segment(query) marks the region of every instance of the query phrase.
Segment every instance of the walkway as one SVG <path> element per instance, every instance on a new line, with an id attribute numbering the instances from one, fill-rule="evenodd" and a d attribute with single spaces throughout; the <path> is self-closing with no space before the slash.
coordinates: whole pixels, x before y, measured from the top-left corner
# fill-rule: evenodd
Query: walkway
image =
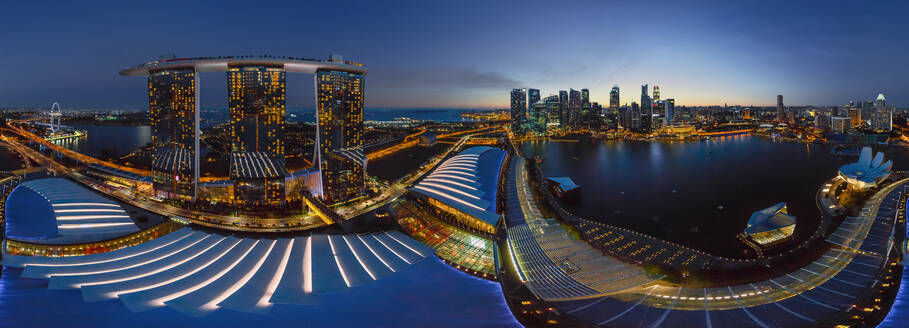
<path id="1" fill-rule="evenodd" d="M 855 301 L 876 282 L 891 244 L 893 228 L 901 198 L 905 191 L 907 179 L 887 186 L 873 196 L 862 210 L 862 216 L 842 225 L 831 238 L 839 238 L 844 247 L 834 247 L 814 262 L 797 270 L 762 282 L 717 288 L 699 288 L 664 286 L 649 286 L 632 291 L 598 299 L 552 303 L 564 312 L 583 321 L 601 325 L 632 327 L 656 326 L 779 327 L 801 326 L 820 323 L 845 310 L 850 310 Z"/>
<path id="2" fill-rule="evenodd" d="M 505 196 L 505 215 L 509 247 L 519 267 L 519 275 L 533 294 L 547 301 L 570 300 L 599 297 L 649 283 L 654 280 L 637 267 L 604 255 L 585 242 L 569 235 L 556 220 L 545 220 L 534 204 L 531 191 L 527 181 L 527 173 L 524 159 L 518 155 L 511 161 L 506 177 Z"/>

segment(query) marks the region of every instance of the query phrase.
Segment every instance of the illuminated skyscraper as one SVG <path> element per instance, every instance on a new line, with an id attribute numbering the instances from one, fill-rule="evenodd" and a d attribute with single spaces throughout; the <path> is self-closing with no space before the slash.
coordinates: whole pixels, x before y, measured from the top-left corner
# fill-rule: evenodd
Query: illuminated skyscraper
<path id="1" fill-rule="evenodd" d="M 365 189 L 365 175 L 367 160 L 362 148 L 363 120 L 365 88 L 365 77 L 359 74 L 335 71 L 319 71 L 316 75 L 318 128 L 314 163 L 320 168 L 321 176 L 322 197 L 328 205 L 348 200 L 364 194 Z"/>
<path id="2" fill-rule="evenodd" d="M 526 113 L 526 118 L 523 123 L 522 130 L 526 132 L 534 130 L 535 122 L 536 119 L 535 114 L 535 107 L 541 100 L 540 89 L 527 89 L 528 99 Z"/>
<path id="3" fill-rule="evenodd" d="M 564 129 L 568 126 L 569 119 L 568 92 L 564 90 L 559 90 L 559 121 L 560 127 Z"/>
<path id="4" fill-rule="evenodd" d="M 652 127 L 653 115 L 653 105 L 652 100 L 648 94 L 648 85 L 643 83 L 642 87 L 641 102 L 640 106 L 641 116 L 640 128 L 639 129 L 643 132 L 649 132 Z"/>
<path id="5" fill-rule="evenodd" d="M 875 106 L 874 110 L 872 114 L 872 123 L 871 125 L 874 130 L 879 132 L 892 131 L 892 111 L 886 108 L 886 99 L 882 93 L 877 96 L 875 102 Z"/>
<path id="6" fill-rule="evenodd" d="M 531 109 L 527 130 L 534 133 L 538 135 L 543 135 L 546 131 L 546 127 L 548 119 L 548 107 L 546 102 L 538 101 L 533 104 Z"/>
<path id="7" fill-rule="evenodd" d="M 574 129 L 580 127 L 581 95 L 582 94 L 578 91 L 570 88 L 569 93 L 569 126 Z"/>
<path id="8" fill-rule="evenodd" d="M 154 148 L 152 165 L 153 187 L 158 195 L 165 198 L 189 200 L 195 200 L 199 171 L 199 137 L 198 88 L 199 78 L 192 68 L 184 70 L 165 70 L 152 73 L 148 76 L 149 109 L 152 131 L 151 141 Z"/>
<path id="9" fill-rule="evenodd" d="M 653 90 L 653 102 L 656 103 L 660 101 L 661 100 L 660 95 L 660 88 L 658 85 L 654 85 Z"/>
<path id="10" fill-rule="evenodd" d="M 513 89 L 511 92 L 511 129 L 514 134 L 520 134 L 524 131 L 522 130 L 526 120 L 528 103 L 527 105 L 527 94 L 525 89 Z"/>
<path id="11" fill-rule="evenodd" d="M 528 101 L 527 105 L 528 113 L 534 104 L 538 103 L 541 99 L 540 90 L 538 89 L 529 89 L 527 90 L 528 94 Z"/>
<path id="12" fill-rule="evenodd" d="M 666 127 L 672 126 L 674 119 L 674 98 L 670 98 L 663 101 L 665 113 L 664 121 L 663 125 Z"/>
<path id="13" fill-rule="evenodd" d="M 777 122 L 782 122 L 784 121 L 783 100 L 783 96 L 778 94 L 777 99 Z"/>
<path id="14" fill-rule="evenodd" d="M 637 131 L 641 130 L 642 126 L 641 120 L 642 118 L 642 114 L 639 106 L 637 102 L 632 102 L 630 111 L 631 115 L 630 128 L 633 130 Z"/>
<path id="15" fill-rule="evenodd" d="M 542 100 L 546 104 L 547 118 L 547 124 L 558 123 L 560 122 L 560 117 L 561 113 L 560 108 L 560 99 L 558 95 L 551 95 L 551 94 Z"/>
<path id="16" fill-rule="evenodd" d="M 591 104 L 590 100 L 589 89 L 581 89 L 581 108 L 579 116 L 579 124 L 584 127 L 589 127 L 591 123 L 591 115 L 592 117 L 591 108 Z"/>
<path id="17" fill-rule="evenodd" d="M 284 202 L 284 179 L 287 174 L 284 149 L 285 123 L 285 72 L 283 67 L 253 66 L 229 67 L 227 73 L 228 99 L 231 122 L 230 129 L 231 144 L 230 165 L 230 177 L 234 184 L 234 200 L 238 205 L 251 206 L 277 205 Z"/>
<path id="18" fill-rule="evenodd" d="M 584 88 L 586 89 L 581 89 L 581 104 L 582 108 L 586 107 L 589 108 L 590 106 L 590 100 L 589 89 Z"/>
<path id="19" fill-rule="evenodd" d="M 613 114 L 617 113 L 619 107 L 620 99 L 620 90 L 618 85 L 614 85 L 611 90 L 610 93 L 610 99 L 609 108 L 611 113 Z"/>

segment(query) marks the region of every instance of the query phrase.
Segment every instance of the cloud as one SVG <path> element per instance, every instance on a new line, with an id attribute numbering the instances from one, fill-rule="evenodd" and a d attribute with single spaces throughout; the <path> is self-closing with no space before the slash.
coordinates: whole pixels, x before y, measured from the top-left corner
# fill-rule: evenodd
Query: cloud
<path id="1" fill-rule="evenodd" d="M 367 92 L 368 102 L 373 106 L 406 107 L 431 107 L 435 106 L 450 107 L 482 107 L 501 102 L 502 95 L 507 95 L 507 89 L 526 87 L 525 83 L 512 78 L 500 72 L 488 71 L 481 71 L 473 68 L 451 67 L 432 67 L 424 69 L 402 68 L 393 68 L 377 70 L 370 70 L 367 80 Z"/>
<path id="2" fill-rule="evenodd" d="M 370 83 L 379 84 L 385 88 L 454 89 L 467 90 L 513 88 L 524 86 L 521 82 L 506 76 L 500 72 L 482 72 L 475 69 L 452 67 L 437 67 L 424 69 L 403 68 L 379 70 L 371 70 L 369 74 Z"/>

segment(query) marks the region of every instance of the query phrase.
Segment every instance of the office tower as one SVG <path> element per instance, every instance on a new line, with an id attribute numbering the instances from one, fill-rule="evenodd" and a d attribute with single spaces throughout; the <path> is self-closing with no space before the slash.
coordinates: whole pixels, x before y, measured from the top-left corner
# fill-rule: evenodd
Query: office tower
<path id="1" fill-rule="evenodd" d="M 531 132 L 534 128 L 534 106 L 540 103 L 541 97 L 539 89 L 527 89 L 528 96 L 527 109 L 524 124 L 521 129 L 525 132 Z"/>
<path id="2" fill-rule="evenodd" d="M 849 118 L 845 117 L 830 117 L 831 127 L 831 131 L 834 133 L 840 133 L 840 134 L 848 132 L 849 126 L 850 125 Z"/>
<path id="3" fill-rule="evenodd" d="M 878 132 L 888 132 L 892 130 L 892 113 L 890 109 L 886 108 L 886 99 L 882 93 L 877 96 L 875 102 L 876 106 L 872 114 L 872 129 Z"/>
<path id="4" fill-rule="evenodd" d="M 632 128 L 633 114 L 631 109 L 627 106 L 619 107 L 619 125 L 624 129 L 628 130 Z"/>
<path id="5" fill-rule="evenodd" d="M 861 120 L 860 109 L 853 106 L 847 106 L 847 114 L 850 119 L 850 125 L 853 127 L 857 127 L 861 125 Z"/>
<path id="6" fill-rule="evenodd" d="M 631 107 L 631 123 L 630 125 L 632 130 L 637 131 L 641 130 L 641 120 L 642 116 L 641 111 L 639 106 L 636 102 L 632 102 Z"/>
<path id="7" fill-rule="evenodd" d="M 559 120 L 558 120 L 560 127 L 564 129 L 568 126 L 569 122 L 569 108 L 568 103 L 569 101 L 568 92 L 560 89 L 559 94 Z"/>
<path id="8" fill-rule="evenodd" d="M 872 115 L 874 104 L 872 101 L 869 100 L 867 101 L 862 102 L 861 115 L 861 119 L 866 122 L 870 121 L 872 117 Z"/>
<path id="9" fill-rule="evenodd" d="M 527 101 L 527 94 L 525 89 L 513 89 L 511 92 L 511 129 L 514 134 L 521 134 L 523 125 L 526 117 Z"/>
<path id="10" fill-rule="evenodd" d="M 285 126 L 285 72 L 283 67 L 251 66 L 230 67 L 227 72 L 228 92 L 228 99 L 231 122 L 230 127 L 231 144 L 230 165 L 230 177 L 234 184 L 234 200 L 240 206 L 251 206 L 278 205 L 284 203 L 284 180 L 286 175 L 284 146 Z"/>
<path id="11" fill-rule="evenodd" d="M 546 103 L 542 101 L 538 101 L 531 106 L 532 108 L 528 125 L 527 130 L 532 132 L 538 135 L 543 135 L 546 131 L 546 127 L 548 119 L 548 107 Z"/>
<path id="12" fill-rule="evenodd" d="M 880 92 L 875 101 L 876 106 L 876 110 L 881 111 L 885 110 L 886 106 L 886 100 L 883 94 L 881 93 Z"/>
<path id="13" fill-rule="evenodd" d="M 528 101 L 527 103 L 528 113 L 530 112 L 529 109 L 534 105 L 538 103 L 541 99 L 540 90 L 538 89 L 529 89 L 527 90 L 528 94 Z"/>
<path id="14" fill-rule="evenodd" d="M 656 103 L 660 101 L 661 100 L 660 95 L 660 88 L 658 85 L 654 85 L 653 90 L 653 102 Z"/>
<path id="15" fill-rule="evenodd" d="M 350 200 L 364 194 L 367 159 L 364 154 L 362 136 L 364 131 L 363 116 L 365 104 L 365 77 L 361 74 L 336 71 L 318 71 L 316 75 L 317 103 L 317 126 L 314 165 L 320 168 L 322 196 L 326 204 L 333 204 Z"/>
<path id="16" fill-rule="evenodd" d="M 195 200 L 199 173 L 199 134 L 198 89 L 199 77 L 192 68 L 184 70 L 165 70 L 152 73 L 148 76 L 149 112 L 152 131 L 151 142 L 154 147 L 152 165 L 153 188 L 158 196 L 171 199 Z"/>
<path id="17" fill-rule="evenodd" d="M 589 108 L 591 104 L 590 101 L 589 89 L 584 88 L 586 89 L 581 89 L 581 104 L 582 108 L 585 107 Z"/>
<path id="18" fill-rule="evenodd" d="M 581 89 L 581 112 L 579 116 L 580 118 L 580 125 L 584 127 L 589 127 L 591 123 L 593 113 L 592 113 L 591 109 L 592 109 L 590 100 L 589 95 L 589 89 Z"/>
<path id="19" fill-rule="evenodd" d="M 642 88 L 640 111 L 641 119 L 640 126 L 641 132 L 648 132 L 651 130 L 653 122 L 652 118 L 653 111 L 653 107 L 652 100 L 648 94 L 648 85 L 643 83 Z"/>
<path id="20" fill-rule="evenodd" d="M 580 125 L 581 96 L 581 94 L 579 91 L 573 89 L 569 89 L 569 126 L 573 129 L 577 129 Z"/>
<path id="21" fill-rule="evenodd" d="M 672 126 L 674 118 L 674 99 L 670 98 L 663 101 L 663 105 L 665 109 L 665 116 L 663 122 L 664 127 Z"/>
<path id="22" fill-rule="evenodd" d="M 559 123 L 561 114 L 560 109 L 560 99 L 559 95 L 554 95 L 550 94 L 550 95 L 544 98 L 543 102 L 545 103 L 547 116 L 546 122 L 548 126 L 551 123 Z"/>
<path id="23" fill-rule="evenodd" d="M 620 97 L 619 99 L 620 94 L 620 90 L 618 85 L 614 85 L 611 90 L 610 93 L 610 99 L 609 108 L 611 113 L 613 114 L 617 113 L 619 107 Z"/>
<path id="24" fill-rule="evenodd" d="M 781 122 L 780 123 L 784 121 L 783 102 L 783 96 L 778 94 L 777 99 L 777 122 Z"/>

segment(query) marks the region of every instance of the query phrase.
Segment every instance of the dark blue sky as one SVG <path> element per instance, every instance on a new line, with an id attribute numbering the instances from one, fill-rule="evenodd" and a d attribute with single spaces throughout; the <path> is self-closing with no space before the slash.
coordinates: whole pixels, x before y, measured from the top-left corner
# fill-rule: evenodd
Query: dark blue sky
<path id="1" fill-rule="evenodd" d="M 680 104 L 774 104 L 776 94 L 784 94 L 787 104 L 841 105 L 851 100 L 872 99 L 882 91 L 890 103 L 902 107 L 909 103 L 909 20 L 905 19 L 909 1 L 752 1 L 746 5 L 733 1 L 595 1 L 585 2 L 563 1 L 363 1 L 212 2 L 181 1 L 95 1 L 73 2 L 9 1 L 0 6 L 0 107 L 46 107 L 56 101 L 69 108 L 148 108 L 144 78 L 118 76 L 118 70 L 170 53 L 180 57 L 261 54 L 324 58 L 333 52 L 367 65 L 370 70 L 367 81 L 367 107 L 506 107 L 511 87 L 535 87 L 545 95 L 569 88 L 590 88 L 593 101 L 608 102 L 608 92 L 614 83 L 621 86 L 623 103 L 639 98 L 641 82 L 660 86 L 663 98 L 675 97 Z M 224 73 L 205 73 L 202 80 L 203 107 L 226 107 L 226 89 Z M 301 75 L 288 77 L 288 107 L 313 107 L 312 76 Z"/>

